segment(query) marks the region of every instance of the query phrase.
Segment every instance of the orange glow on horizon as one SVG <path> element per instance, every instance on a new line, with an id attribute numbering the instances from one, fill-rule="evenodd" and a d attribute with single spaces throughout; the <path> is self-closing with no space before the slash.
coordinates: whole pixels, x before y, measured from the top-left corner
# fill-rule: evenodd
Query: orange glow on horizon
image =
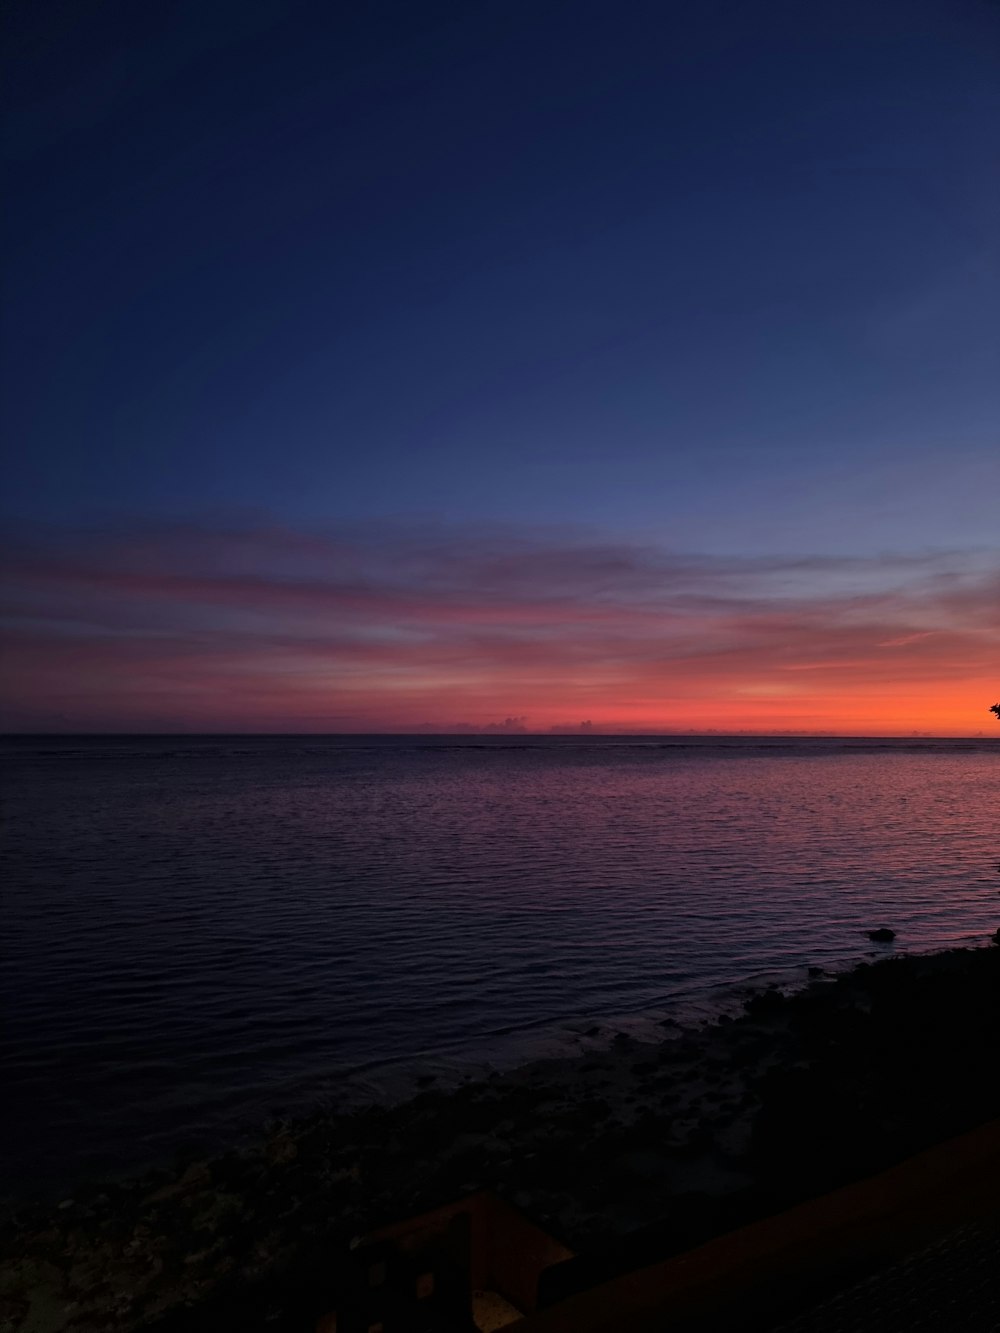
<path id="1" fill-rule="evenodd" d="M 5 563 L 12 590 L 0 681 L 6 730 L 310 732 L 572 730 L 587 722 L 595 732 L 723 732 L 1000 737 L 1000 726 L 988 709 L 1000 696 L 1000 584 L 993 569 L 959 557 L 764 562 L 671 557 L 653 549 L 532 546 L 499 553 L 466 535 L 413 550 L 403 542 L 371 548 L 277 534 L 212 534 L 205 554 L 184 535 L 167 532 L 12 558 Z"/>

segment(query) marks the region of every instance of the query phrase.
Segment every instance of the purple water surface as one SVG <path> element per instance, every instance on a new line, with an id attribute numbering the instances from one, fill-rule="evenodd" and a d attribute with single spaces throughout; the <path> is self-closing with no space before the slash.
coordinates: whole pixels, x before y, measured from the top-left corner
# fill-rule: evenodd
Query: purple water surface
<path id="1" fill-rule="evenodd" d="M 885 923 L 898 931 L 897 950 L 983 942 L 1000 924 L 1000 742 L 749 738 L 47 738 L 3 741 L 4 853 L 4 1143 L 16 1145 L 6 1189 L 18 1194 L 157 1159 L 182 1144 L 214 1144 L 273 1109 L 303 1110 L 321 1099 L 336 1104 L 352 1078 L 377 1087 L 382 1069 L 448 1060 L 483 1061 L 573 1047 L 582 1022 L 667 1011 L 749 977 L 814 964 L 837 967 L 872 951 L 863 931 Z"/>

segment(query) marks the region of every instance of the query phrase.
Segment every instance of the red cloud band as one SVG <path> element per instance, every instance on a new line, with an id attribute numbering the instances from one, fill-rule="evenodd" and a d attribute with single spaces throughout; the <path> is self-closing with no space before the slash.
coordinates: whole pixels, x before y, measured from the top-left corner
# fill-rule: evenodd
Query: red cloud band
<path id="1" fill-rule="evenodd" d="M 422 726 L 503 727 L 505 718 L 541 731 L 590 719 L 601 730 L 792 729 L 886 734 L 916 729 L 944 734 L 974 734 L 996 689 L 1000 656 L 1000 580 L 987 561 L 974 555 L 905 556 L 875 560 L 703 560 L 640 547 L 554 540 L 551 535 L 381 531 L 330 536 L 262 530 L 206 531 L 190 525 L 97 537 L 50 533 L 7 551 L 3 691 L 8 729 L 403 730 Z"/>

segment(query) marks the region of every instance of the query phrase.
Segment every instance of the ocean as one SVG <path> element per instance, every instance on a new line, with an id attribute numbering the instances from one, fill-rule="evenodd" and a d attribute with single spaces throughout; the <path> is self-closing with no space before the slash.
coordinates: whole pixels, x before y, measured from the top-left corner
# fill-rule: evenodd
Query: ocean
<path id="1" fill-rule="evenodd" d="M 181 1151 L 216 1150 L 269 1117 L 405 1094 L 420 1078 L 447 1081 L 531 1058 L 580 1051 L 621 1031 L 652 1036 L 669 1017 L 702 1018 L 757 981 L 796 982 L 809 966 L 840 968 L 870 955 L 986 942 L 1000 922 L 1000 740 L 514 735 L 509 736 L 11 737 L 3 739 L 3 1026 L 5 1198 L 50 1194 L 91 1175 L 135 1170 Z M 894 945 L 872 945 L 865 931 L 883 925 L 898 933 Z"/>

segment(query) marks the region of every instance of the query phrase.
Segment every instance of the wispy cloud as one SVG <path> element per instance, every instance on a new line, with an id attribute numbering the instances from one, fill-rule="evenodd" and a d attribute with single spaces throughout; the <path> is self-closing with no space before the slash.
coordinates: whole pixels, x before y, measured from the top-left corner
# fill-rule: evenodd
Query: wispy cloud
<path id="1" fill-rule="evenodd" d="M 843 730 L 977 730 L 1000 663 L 1000 573 L 985 553 L 901 553 L 874 559 L 722 559 L 525 529 L 481 532 L 387 524 L 358 531 L 300 533 L 273 526 L 142 525 L 105 532 L 38 530 L 8 541 L 3 562 L 3 689 L 7 726 L 20 728 L 381 729 L 460 725 L 488 729 L 579 727 L 581 717 L 599 728 L 786 727 Z"/>

